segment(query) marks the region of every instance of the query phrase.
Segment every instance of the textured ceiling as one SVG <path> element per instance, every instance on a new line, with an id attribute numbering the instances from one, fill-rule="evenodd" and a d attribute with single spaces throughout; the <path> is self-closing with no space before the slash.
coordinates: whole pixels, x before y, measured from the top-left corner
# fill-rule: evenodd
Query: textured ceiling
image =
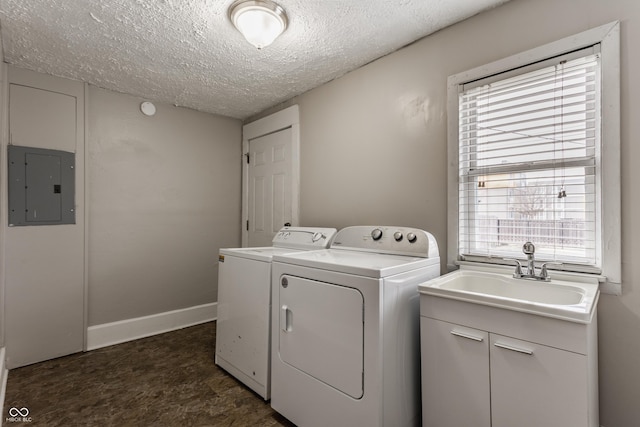
<path id="1" fill-rule="evenodd" d="M 259 51 L 244 40 L 228 20 L 227 11 L 233 0 L 0 0 L 0 28 L 5 62 L 40 72 L 83 81 L 100 87 L 207 112 L 243 119 L 320 85 L 436 31 L 508 0 L 278 0 L 289 16 L 289 28 L 271 45 Z"/>

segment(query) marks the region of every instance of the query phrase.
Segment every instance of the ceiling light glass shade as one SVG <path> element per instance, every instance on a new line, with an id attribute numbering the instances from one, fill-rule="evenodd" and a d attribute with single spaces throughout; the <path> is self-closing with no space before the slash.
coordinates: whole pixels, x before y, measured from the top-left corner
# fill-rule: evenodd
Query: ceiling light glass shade
<path id="1" fill-rule="evenodd" d="M 242 0 L 234 3 L 229 10 L 229 15 L 231 20 L 234 25 L 244 36 L 249 42 L 259 49 L 269 45 L 287 28 L 287 17 L 285 11 L 278 5 L 268 0 Z"/>

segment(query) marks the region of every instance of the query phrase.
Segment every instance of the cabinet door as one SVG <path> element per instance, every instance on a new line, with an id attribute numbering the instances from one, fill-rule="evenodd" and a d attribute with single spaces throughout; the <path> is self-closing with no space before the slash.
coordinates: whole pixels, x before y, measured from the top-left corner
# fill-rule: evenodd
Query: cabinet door
<path id="1" fill-rule="evenodd" d="M 420 321 L 422 369 L 422 427 L 458 427 L 463 426 L 490 427 L 490 399 L 488 333 L 425 317 L 421 317 Z"/>
<path id="2" fill-rule="evenodd" d="M 492 411 L 492 427 L 551 427 L 588 426 L 587 397 L 587 375 L 586 356 L 554 348 L 492 334 L 490 334 L 490 356 Z"/>

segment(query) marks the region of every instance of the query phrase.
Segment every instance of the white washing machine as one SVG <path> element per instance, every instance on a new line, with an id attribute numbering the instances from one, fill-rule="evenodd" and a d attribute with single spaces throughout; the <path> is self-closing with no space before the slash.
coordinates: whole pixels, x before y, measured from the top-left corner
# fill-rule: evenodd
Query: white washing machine
<path id="1" fill-rule="evenodd" d="M 296 254 L 274 255 L 272 267 L 272 332 L 271 407 L 300 427 L 373 426 L 401 427 L 421 425 L 420 380 L 419 304 L 418 284 L 440 275 L 439 251 L 434 236 L 422 230 L 403 227 L 380 227 L 356 226 L 340 230 L 329 249 Z"/>
<path id="2" fill-rule="evenodd" d="M 274 237 L 272 247 L 260 247 L 220 249 L 219 258 L 218 289 L 218 313 L 216 337 L 215 363 L 249 387 L 266 400 L 270 398 L 270 359 L 271 261 L 273 255 L 328 248 L 336 233 L 336 229 L 330 228 L 284 227 Z"/>

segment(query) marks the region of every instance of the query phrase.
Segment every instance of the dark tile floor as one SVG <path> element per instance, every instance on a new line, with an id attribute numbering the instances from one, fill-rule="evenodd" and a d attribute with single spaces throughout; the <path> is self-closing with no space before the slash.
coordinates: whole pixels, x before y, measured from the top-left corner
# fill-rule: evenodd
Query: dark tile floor
<path id="1" fill-rule="evenodd" d="M 27 366 L 9 371 L 3 415 L 4 426 L 133 426 L 137 427 L 190 426 L 294 426 L 278 414 L 261 398 L 214 364 L 215 321 L 181 330 Z M 9 409 L 14 408 L 28 408 L 30 423 L 10 421 Z"/>

